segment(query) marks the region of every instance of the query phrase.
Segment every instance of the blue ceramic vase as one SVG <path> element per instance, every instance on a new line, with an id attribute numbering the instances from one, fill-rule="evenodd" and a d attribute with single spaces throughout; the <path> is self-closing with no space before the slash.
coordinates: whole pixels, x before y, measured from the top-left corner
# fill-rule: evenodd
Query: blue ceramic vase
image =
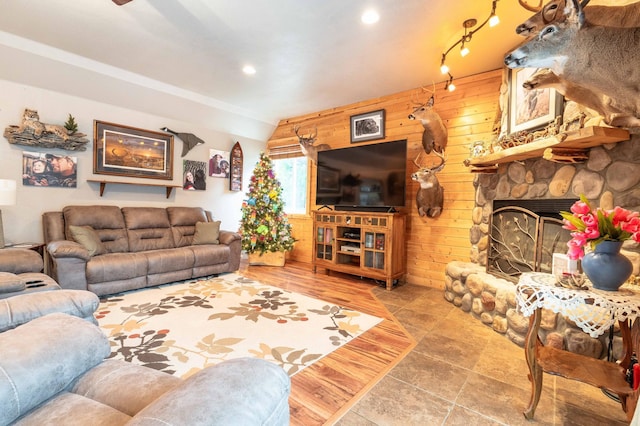
<path id="1" fill-rule="evenodd" d="M 620 253 L 623 242 L 613 241 L 601 241 L 592 252 L 585 254 L 582 260 L 582 269 L 592 283 L 595 289 L 610 291 L 617 291 L 622 284 L 628 279 L 632 272 L 633 268 L 631 261 L 625 256 Z"/>

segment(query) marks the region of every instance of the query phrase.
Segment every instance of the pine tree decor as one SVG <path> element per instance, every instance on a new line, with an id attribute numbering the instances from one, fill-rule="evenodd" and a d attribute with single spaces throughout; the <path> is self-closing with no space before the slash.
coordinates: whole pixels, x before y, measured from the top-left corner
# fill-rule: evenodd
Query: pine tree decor
<path id="1" fill-rule="evenodd" d="M 78 129 L 77 123 L 75 122 L 75 118 L 70 114 L 69 113 L 67 122 L 64 123 L 64 126 L 68 133 L 70 135 L 74 134 Z"/>
<path id="2" fill-rule="evenodd" d="M 270 158 L 262 152 L 256 165 L 248 187 L 247 199 L 243 201 L 242 208 L 241 232 L 242 236 L 242 249 L 251 255 L 255 253 L 262 255 L 266 253 L 292 251 L 295 240 L 291 234 L 291 228 L 286 214 L 283 210 L 284 204 L 281 198 L 282 188 L 273 171 L 273 165 Z"/>

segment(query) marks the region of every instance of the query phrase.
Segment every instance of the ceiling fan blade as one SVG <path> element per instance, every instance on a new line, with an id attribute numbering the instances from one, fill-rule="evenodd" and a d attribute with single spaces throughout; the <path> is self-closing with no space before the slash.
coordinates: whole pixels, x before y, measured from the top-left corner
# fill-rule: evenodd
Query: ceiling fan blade
<path id="1" fill-rule="evenodd" d="M 120 6 L 125 4 L 133 0 L 112 0 L 114 3 Z"/>

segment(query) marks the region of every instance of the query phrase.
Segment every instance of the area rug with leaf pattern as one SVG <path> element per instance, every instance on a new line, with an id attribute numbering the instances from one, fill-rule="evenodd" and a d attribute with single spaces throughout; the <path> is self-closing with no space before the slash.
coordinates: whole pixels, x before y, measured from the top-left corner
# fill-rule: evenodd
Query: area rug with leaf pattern
<path id="1" fill-rule="evenodd" d="M 263 358 L 279 365 L 291 376 L 320 359 L 379 323 L 382 319 L 367 314 L 260 283 L 233 273 L 213 278 L 184 282 L 128 292 L 102 298 L 96 316 L 100 326 L 110 339 L 111 358 L 124 360 L 146 366 L 185 378 L 201 369 L 228 359 L 243 357 Z"/>

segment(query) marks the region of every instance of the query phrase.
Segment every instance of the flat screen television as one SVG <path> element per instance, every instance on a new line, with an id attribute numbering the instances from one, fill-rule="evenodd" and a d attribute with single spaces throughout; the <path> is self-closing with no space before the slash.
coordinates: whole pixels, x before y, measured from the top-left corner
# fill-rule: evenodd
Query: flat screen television
<path id="1" fill-rule="evenodd" d="M 316 190 L 316 206 L 334 206 L 336 210 L 371 211 L 391 211 L 396 207 L 405 207 L 406 168 L 407 158 L 407 140 L 357 146 L 318 152 Z"/>

